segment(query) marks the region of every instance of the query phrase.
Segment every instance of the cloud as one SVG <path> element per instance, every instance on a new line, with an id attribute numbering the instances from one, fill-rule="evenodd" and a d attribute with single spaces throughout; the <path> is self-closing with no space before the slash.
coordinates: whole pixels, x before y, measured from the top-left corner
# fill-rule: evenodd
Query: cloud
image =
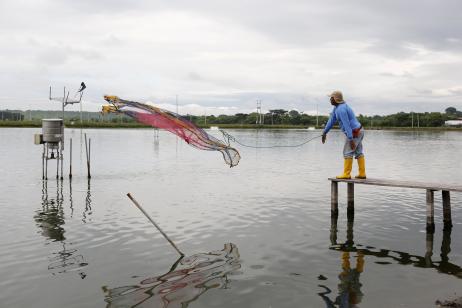
<path id="1" fill-rule="evenodd" d="M 316 105 L 326 114 L 330 108 L 324 96 L 334 89 L 342 89 L 350 102 L 360 109 L 358 113 L 385 113 L 426 106 L 432 110 L 444 110 L 447 104 L 461 107 L 460 82 L 462 75 L 462 20 L 459 16 L 462 6 L 460 0 L 415 0 L 403 1 L 357 0 L 353 1 L 325 0 L 302 1 L 296 0 L 279 1 L 257 0 L 214 1 L 210 0 L 140 1 L 54 1 L 26 2 L 5 0 L 0 3 L 0 28 L 5 29 L 0 36 L 0 63 L 2 90 L 0 105 L 5 108 L 24 108 L 42 101 L 45 107 L 48 87 L 72 87 L 86 81 L 85 108 L 99 109 L 104 93 L 142 101 L 151 100 L 164 104 L 173 104 L 177 94 L 180 98 L 181 104 L 228 111 L 254 110 L 257 98 L 269 109 L 275 108 L 313 110 Z"/>

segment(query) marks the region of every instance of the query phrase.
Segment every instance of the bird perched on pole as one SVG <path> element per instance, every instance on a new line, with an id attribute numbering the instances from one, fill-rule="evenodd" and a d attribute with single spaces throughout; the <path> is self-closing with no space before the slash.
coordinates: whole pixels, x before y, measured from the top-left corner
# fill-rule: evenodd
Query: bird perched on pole
<path id="1" fill-rule="evenodd" d="M 81 82 L 81 84 L 79 90 L 76 92 L 81 92 L 86 89 L 86 86 L 84 82 Z"/>

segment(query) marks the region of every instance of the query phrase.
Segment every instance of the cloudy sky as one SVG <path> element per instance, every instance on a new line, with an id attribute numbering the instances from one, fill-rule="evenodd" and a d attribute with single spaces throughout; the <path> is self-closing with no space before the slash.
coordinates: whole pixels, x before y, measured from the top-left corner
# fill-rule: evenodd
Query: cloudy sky
<path id="1" fill-rule="evenodd" d="M 462 110 L 462 0 L 288 0 L 282 1 L 264 0 L 170 0 L 166 1 L 144 0 L 60 0 L 0 0 L 0 109 L 57 109 L 59 104 L 48 102 L 48 87 L 52 85 L 58 96 L 66 85 L 74 92 L 83 80 L 86 84 L 84 110 L 100 110 L 103 94 L 117 95 L 123 98 L 150 102 L 173 109 L 177 94 L 181 113 L 192 112 L 199 114 L 249 112 L 255 110 L 256 100 L 261 100 L 264 110 L 276 108 L 293 109 L 313 113 L 318 106 L 320 113 L 328 113 L 330 108 L 326 94 L 336 89 L 343 90 L 346 99 L 359 114 L 384 114 L 400 111 L 442 111 L 450 105 Z"/>

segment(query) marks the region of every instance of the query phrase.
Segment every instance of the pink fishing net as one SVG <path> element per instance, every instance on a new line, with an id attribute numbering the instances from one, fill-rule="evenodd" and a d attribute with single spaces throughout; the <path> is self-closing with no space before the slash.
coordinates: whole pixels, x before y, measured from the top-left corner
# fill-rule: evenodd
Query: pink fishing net
<path id="1" fill-rule="evenodd" d="M 240 155 L 238 151 L 222 141 L 210 135 L 190 121 L 173 112 L 150 105 L 140 103 L 121 99 L 116 96 L 104 96 L 104 99 L 112 104 L 109 106 L 103 106 L 103 112 L 121 112 L 133 118 L 139 122 L 157 128 L 166 130 L 176 135 L 184 140 L 192 146 L 202 150 L 215 151 L 221 152 L 225 161 L 230 167 L 234 167 L 239 163 Z"/>

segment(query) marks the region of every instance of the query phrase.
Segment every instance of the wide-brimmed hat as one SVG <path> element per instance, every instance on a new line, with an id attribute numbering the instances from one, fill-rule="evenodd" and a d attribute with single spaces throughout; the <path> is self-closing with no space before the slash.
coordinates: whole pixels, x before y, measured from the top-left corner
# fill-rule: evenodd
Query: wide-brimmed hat
<path id="1" fill-rule="evenodd" d="M 341 91 L 335 90 L 337 91 L 334 91 L 330 94 L 327 96 L 330 97 L 334 98 L 335 102 L 339 103 L 342 102 L 343 102 L 343 95 Z"/>

